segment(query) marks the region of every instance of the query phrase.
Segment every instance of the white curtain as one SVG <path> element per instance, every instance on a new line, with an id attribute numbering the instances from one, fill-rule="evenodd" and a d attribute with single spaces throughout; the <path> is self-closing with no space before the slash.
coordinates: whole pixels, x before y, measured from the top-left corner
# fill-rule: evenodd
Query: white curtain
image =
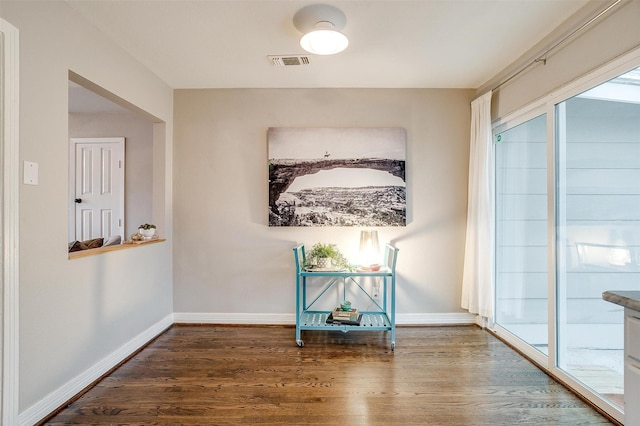
<path id="1" fill-rule="evenodd" d="M 494 301 L 493 290 L 494 238 L 494 197 L 493 152 L 491 120 L 491 99 L 492 93 L 488 92 L 471 102 L 471 129 L 469 171 L 468 204 L 465 254 L 464 263 L 461 306 L 471 313 L 478 314 L 492 322 Z"/>

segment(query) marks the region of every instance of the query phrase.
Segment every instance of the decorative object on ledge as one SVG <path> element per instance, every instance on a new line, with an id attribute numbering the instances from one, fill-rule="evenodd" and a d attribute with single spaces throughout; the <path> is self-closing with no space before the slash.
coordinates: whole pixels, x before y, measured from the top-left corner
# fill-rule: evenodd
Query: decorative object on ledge
<path id="1" fill-rule="evenodd" d="M 405 173 L 406 151 L 406 131 L 402 128 L 268 128 L 269 226 L 406 226 L 406 188 Z"/>
<path id="2" fill-rule="evenodd" d="M 156 226 L 153 224 L 151 224 L 146 223 L 139 226 L 138 231 L 139 234 L 142 234 L 143 238 L 147 240 L 152 238 L 155 234 L 156 230 Z"/>
<path id="3" fill-rule="evenodd" d="M 120 245 L 122 240 L 120 235 L 114 235 L 107 238 L 98 238 L 82 241 L 73 241 L 69 243 L 68 247 L 69 247 L 68 251 L 71 253 L 85 250 L 89 250 L 97 248 L 111 246 Z"/>
<path id="4" fill-rule="evenodd" d="M 68 250 L 70 253 L 73 252 L 92 249 L 102 247 L 104 240 L 103 238 L 97 238 L 83 241 L 74 241 L 69 243 L 69 248 Z"/>
<path id="5" fill-rule="evenodd" d="M 306 256 L 305 268 L 311 270 L 337 270 L 335 271 L 343 270 L 349 267 L 349 263 L 346 258 L 336 246 L 335 244 L 316 243 L 311 250 Z"/>
<path id="6" fill-rule="evenodd" d="M 134 239 L 128 240 L 123 242 L 123 244 L 142 244 L 146 243 L 159 241 L 160 239 L 158 235 L 153 236 L 149 238 L 139 239 Z"/>

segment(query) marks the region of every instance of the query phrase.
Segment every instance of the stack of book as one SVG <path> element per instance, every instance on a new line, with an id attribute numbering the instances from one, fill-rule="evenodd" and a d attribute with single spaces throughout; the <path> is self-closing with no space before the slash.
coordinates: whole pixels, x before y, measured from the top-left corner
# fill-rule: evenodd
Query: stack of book
<path id="1" fill-rule="evenodd" d="M 360 325 L 360 323 L 362 316 L 357 309 L 344 310 L 338 307 L 332 311 L 332 312 L 327 318 L 326 322 L 330 324 L 358 325 Z"/>

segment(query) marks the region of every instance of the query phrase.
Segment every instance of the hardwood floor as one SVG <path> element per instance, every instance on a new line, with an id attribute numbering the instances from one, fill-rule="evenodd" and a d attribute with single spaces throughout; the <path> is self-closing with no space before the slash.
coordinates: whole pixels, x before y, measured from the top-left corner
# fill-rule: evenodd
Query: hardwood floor
<path id="1" fill-rule="evenodd" d="M 295 346 L 295 329 L 288 327 L 226 327 L 177 325 L 170 329 L 73 403 L 43 424 L 51 425 L 84 424 L 199 424 L 239 425 L 243 424 L 402 425 L 550 425 L 611 424 L 608 420 L 493 336 L 475 326 L 451 327 L 402 327 L 398 329 L 395 353 L 390 351 L 387 333 L 304 332 L 304 348 Z"/>

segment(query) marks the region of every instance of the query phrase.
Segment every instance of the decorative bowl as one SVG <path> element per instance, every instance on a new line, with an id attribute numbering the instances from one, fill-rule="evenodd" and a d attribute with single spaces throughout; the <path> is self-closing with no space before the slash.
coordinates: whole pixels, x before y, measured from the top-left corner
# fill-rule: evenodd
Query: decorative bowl
<path id="1" fill-rule="evenodd" d="M 151 238 L 154 234 L 155 234 L 156 230 L 155 228 L 146 229 L 140 228 L 138 230 L 140 234 L 141 234 L 147 239 Z"/>

